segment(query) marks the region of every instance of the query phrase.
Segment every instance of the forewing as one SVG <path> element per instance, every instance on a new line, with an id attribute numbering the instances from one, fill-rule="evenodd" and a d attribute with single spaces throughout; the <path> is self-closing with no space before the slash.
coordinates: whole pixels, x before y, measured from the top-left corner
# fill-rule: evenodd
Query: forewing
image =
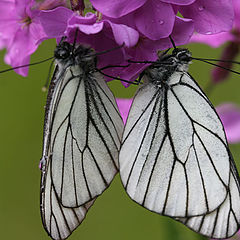
<path id="1" fill-rule="evenodd" d="M 139 91 L 134 99 L 126 125 L 123 137 L 123 144 L 121 148 L 119 159 L 120 163 L 120 172 L 123 184 L 127 192 L 132 199 L 152 211 L 165 215 L 174 217 L 195 216 L 205 214 L 213 211 L 221 205 L 226 198 L 229 184 L 229 175 L 230 171 L 229 164 L 231 157 L 227 145 L 223 127 L 212 105 L 194 81 L 187 74 L 180 72 L 176 72 L 170 77 L 167 87 L 157 87 L 150 83 Z"/>
<path id="2" fill-rule="evenodd" d="M 53 121 L 50 150 L 52 157 L 51 171 L 53 184 L 57 194 L 64 207 L 78 207 L 93 199 L 104 191 L 110 183 L 118 170 L 118 153 L 120 146 L 120 141 L 123 129 L 123 123 L 120 115 L 118 112 L 114 97 L 108 88 L 102 76 L 93 73 L 92 75 L 78 74 L 76 67 L 72 67 L 65 78 L 66 82 L 59 93 L 59 100 L 57 104 Z"/>
<path id="3" fill-rule="evenodd" d="M 209 214 L 201 216 L 194 217 L 183 219 L 176 219 L 181 222 L 193 230 L 206 236 L 212 238 L 229 238 L 235 234 L 238 230 L 240 226 L 240 207 L 239 203 L 240 201 L 240 196 L 239 177 L 236 169 L 233 162 L 231 168 L 230 180 L 230 184 L 228 194 L 226 199 L 222 205 L 216 210 Z"/>
<path id="4" fill-rule="evenodd" d="M 68 69 L 60 84 L 58 84 L 51 100 L 50 112 L 48 117 L 50 133 L 48 139 L 44 141 L 48 143 L 47 150 L 44 157 L 52 162 L 49 169 L 51 173 L 52 182 L 59 200 L 64 207 L 78 207 L 90 201 L 103 192 L 109 185 L 118 170 L 118 153 L 120 146 L 120 141 L 123 129 L 123 123 L 113 96 L 111 92 L 108 88 L 102 76 L 95 73 L 87 75 L 81 72 L 78 66 L 73 66 Z"/>

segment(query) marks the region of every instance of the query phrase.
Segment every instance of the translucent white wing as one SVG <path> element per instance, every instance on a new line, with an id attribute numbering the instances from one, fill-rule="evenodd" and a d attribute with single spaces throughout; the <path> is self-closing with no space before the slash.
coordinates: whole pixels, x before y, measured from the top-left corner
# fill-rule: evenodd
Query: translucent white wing
<path id="1" fill-rule="evenodd" d="M 115 175 L 118 171 L 118 155 L 123 128 L 123 123 L 120 115 L 113 95 L 107 86 L 102 76 L 95 72 L 86 74 L 81 69 L 78 65 L 74 65 L 63 71 L 57 71 L 56 76 L 49 91 L 48 106 L 45 122 L 45 127 L 44 148 L 42 162 L 41 211 L 45 228 L 53 239 L 65 239 L 80 223 L 84 218 L 88 209 L 92 204 L 95 198 L 103 192 L 109 185 Z"/>
<path id="2" fill-rule="evenodd" d="M 164 82 L 159 80 L 159 86 L 148 79 L 149 83 L 141 88 L 135 96 L 124 131 L 122 144 L 119 157 L 121 179 L 128 194 L 133 200 L 154 212 L 173 217 L 187 217 L 207 214 L 218 208 L 226 199 L 229 187 L 231 157 L 229 152 L 223 127 L 212 105 L 193 79 L 184 71 L 176 71 Z"/>
<path id="3" fill-rule="evenodd" d="M 239 179 L 238 174 L 234 165 L 232 164 L 231 168 L 230 181 L 230 186 L 228 194 L 226 199 L 222 205 L 216 210 L 209 214 L 201 216 L 193 217 L 185 219 L 177 219 L 193 230 L 206 236 L 213 238 L 229 238 L 235 234 L 238 230 L 240 226 L 240 197 L 239 190 L 240 192 Z"/>
<path id="4" fill-rule="evenodd" d="M 69 208 L 63 207 L 56 193 L 55 187 L 52 182 L 50 171 L 47 171 L 44 188 L 42 190 L 42 195 L 41 211 L 42 219 L 44 227 L 49 235 L 50 235 L 52 239 L 56 240 L 65 239 L 77 228 L 84 219 L 90 206 L 93 204 L 94 200 L 91 201 L 77 208 Z M 52 163 L 50 160 L 49 165 L 50 169 Z"/>
<path id="5" fill-rule="evenodd" d="M 76 70 L 71 67 L 72 71 L 69 71 L 65 78 L 67 80 L 59 94 L 61 96 L 57 104 L 54 113 L 50 146 L 50 154 L 52 154 L 52 168 L 51 168 L 53 183 L 55 187 L 57 194 L 61 200 L 63 205 L 69 207 L 77 207 L 93 199 L 104 191 L 110 183 L 118 170 L 118 154 L 123 126 L 122 120 L 119 114 L 112 94 L 108 88 L 102 76 L 98 74 L 98 79 L 89 76 L 77 77 L 72 76 L 72 72 L 77 75 Z"/>

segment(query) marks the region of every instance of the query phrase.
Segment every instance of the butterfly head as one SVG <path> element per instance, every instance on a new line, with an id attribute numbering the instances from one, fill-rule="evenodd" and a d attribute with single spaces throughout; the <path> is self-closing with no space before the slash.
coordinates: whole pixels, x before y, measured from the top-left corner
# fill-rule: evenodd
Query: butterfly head
<path id="1" fill-rule="evenodd" d="M 96 57 L 94 54 L 94 50 L 89 47 L 84 46 L 80 45 L 74 48 L 71 44 L 65 41 L 61 41 L 55 50 L 54 55 L 57 62 L 60 67 L 66 68 L 73 65 L 79 65 L 79 67 L 83 69 L 84 72 L 93 70 L 96 66 Z"/>
<path id="2" fill-rule="evenodd" d="M 191 59 L 192 55 L 191 53 L 188 49 L 182 48 L 177 48 L 172 51 L 172 53 L 171 58 L 175 58 L 175 60 L 179 65 L 182 64 L 189 64 L 191 62 L 192 58 Z"/>
<path id="3" fill-rule="evenodd" d="M 188 67 L 190 62 L 191 62 L 191 54 L 189 50 L 181 48 L 177 48 L 172 51 L 172 54 L 165 54 L 161 55 L 156 63 L 153 63 L 145 72 L 149 77 L 153 83 L 159 86 L 165 85 L 166 87 L 168 84 L 168 80 L 169 78 L 174 72 L 179 71 L 188 71 Z"/>

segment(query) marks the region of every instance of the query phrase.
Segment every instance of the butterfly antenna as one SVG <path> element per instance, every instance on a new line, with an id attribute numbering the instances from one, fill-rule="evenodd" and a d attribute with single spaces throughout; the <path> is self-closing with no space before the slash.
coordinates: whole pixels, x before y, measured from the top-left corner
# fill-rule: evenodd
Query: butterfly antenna
<path id="1" fill-rule="evenodd" d="M 209 64 L 223 69 L 231 72 L 236 74 L 240 75 L 240 72 L 238 72 L 228 68 L 222 66 L 211 62 L 210 63 L 208 59 L 208 61 L 204 59 L 201 59 L 197 58 L 199 59 L 193 58 L 191 59 L 193 59 L 204 62 Z"/>
<path id="2" fill-rule="evenodd" d="M 196 60 L 201 60 L 199 61 L 203 60 L 208 61 L 223 62 L 224 64 L 224 62 L 228 63 L 239 64 L 240 66 L 240 62 L 236 61 L 228 60 L 215 59 L 203 58 L 199 58 L 191 57 L 191 59 Z"/>
<path id="3" fill-rule="evenodd" d="M 78 27 L 75 32 L 74 40 L 73 45 L 73 51 L 74 51 L 76 44 L 78 33 Z"/>
<path id="4" fill-rule="evenodd" d="M 169 37 L 169 38 L 172 44 L 174 49 L 176 49 L 176 46 L 174 41 L 172 37 L 171 36 L 170 34 Z"/>
<path id="5" fill-rule="evenodd" d="M 96 52 L 92 54 L 90 54 L 84 57 L 88 57 L 100 55 L 113 51 L 121 48 L 124 46 L 124 42 L 122 45 L 116 47 L 106 50 L 100 52 Z"/>
<path id="6" fill-rule="evenodd" d="M 149 64 L 153 64 L 157 62 L 155 61 L 140 61 L 128 60 L 129 63 L 136 63 Z"/>
<path id="7" fill-rule="evenodd" d="M 126 65 L 108 65 L 104 67 L 98 69 L 98 70 L 102 70 L 100 71 L 110 68 L 116 68 L 120 67 L 125 68 L 130 66 L 130 64 Z"/>
<path id="8" fill-rule="evenodd" d="M 99 72 L 103 75 L 106 76 L 115 80 L 119 80 L 130 84 L 133 85 L 139 85 L 140 82 L 136 81 L 137 82 L 133 81 L 134 82 L 126 80 L 121 78 L 112 76 L 107 74 L 103 72 L 99 69 L 97 69 L 95 70 Z"/>
<path id="9" fill-rule="evenodd" d="M 50 65 L 48 73 L 45 84 L 44 85 L 42 88 L 42 91 L 45 92 L 46 91 L 50 81 L 51 74 L 54 61 L 55 60 L 53 60 Z"/>
<path id="10" fill-rule="evenodd" d="M 1 71 L 0 72 L 1 73 L 3 73 L 14 70 L 21 68 L 32 66 L 40 64 L 48 61 L 52 59 L 54 59 L 54 57 L 49 57 L 51 58 L 48 58 L 44 60 L 43 60 L 33 63 L 28 64 L 15 67 L 6 69 Z"/>

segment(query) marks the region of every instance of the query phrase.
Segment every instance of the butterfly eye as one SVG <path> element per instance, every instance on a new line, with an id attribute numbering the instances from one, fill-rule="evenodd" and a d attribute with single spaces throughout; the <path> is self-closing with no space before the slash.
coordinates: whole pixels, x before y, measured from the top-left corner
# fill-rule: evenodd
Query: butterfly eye
<path id="1" fill-rule="evenodd" d="M 56 59 L 67 59 L 71 54 L 72 50 L 71 46 L 68 42 L 64 42 L 56 48 L 54 55 Z"/>
<path id="2" fill-rule="evenodd" d="M 177 57 L 178 57 L 179 60 L 185 62 L 189 62 L 190 60 L 190 58 L 188 54 L 185 53 L 187 52 L 181 52 L 183 53 L 179 53 Z"/>
<path id="3" fill-rule="evenodd" d="M 58 49 L 55 53 L 55 58 L 60 59 L 65 59 L 69 57 L 70 55 L 70 51 L 67 49 L 63 49 L 65 48 L 61 49 Z"/>

